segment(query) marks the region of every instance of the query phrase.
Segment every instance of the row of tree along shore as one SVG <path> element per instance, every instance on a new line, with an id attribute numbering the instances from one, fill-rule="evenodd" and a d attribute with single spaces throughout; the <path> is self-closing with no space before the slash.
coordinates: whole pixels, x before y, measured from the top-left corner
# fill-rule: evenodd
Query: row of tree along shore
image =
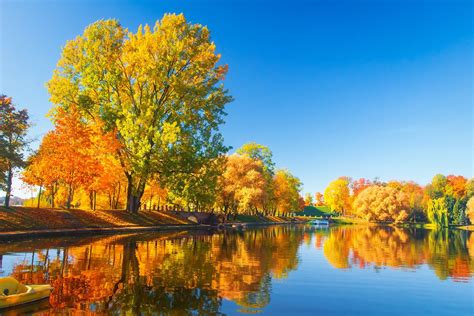
<path id="1" fill-rule="evenodd" d="M 30 124 L 27 110 L 18 110 L 9 96 L 0 96 L 0 188 L 6 192 L 5 207 L 9 206 L 13 175 L 19 171 L 23 182 L 38 189 L 37 197 L 26 201 L 26 206 L 99 210 L 124 209 L 134 214 L 141 210 L 172 211 L 193 211 L 223 214 L 227 217 L 241 215 L 264 216 L 287 216 L 302 211 L 305 207 L 326 205 L 332 212 L 369 221 L 392 222 L 430 222 L 438 226 L 460 225 L 474 222 L 473 207 L 473 181 L 460 176 L 435 176 L 431 184 L 423 187 L 413 182 L 353 180 L 342 177 L 330 183 L 325 192 L 316 194 L 314 202 L 311 194 L 301 197 L 301 181 L 285 169 L 276 169 L 271 150 L 267 147 L 253 142 L 246 144 L 229 156 L 230 147 L 225 146 L 220 127 L 224 122 L 225 106 L 233 100 L 223 83 L 229 67 L 222 64 L 207 27 L 187 22 L 183 15 L 167 14 L 153 26 L 140 26 L 135 33 L 125 28 L 116 20 L 100 20 L 88 26 L 81 35 L 67 42 L 47 87 L 53 107 L 48 114 L 55 128 L 44 136 L 38 149 L 25 159 L 24 153 L 28 143 L 27 134 Z"/>
<path id="2" fill-rule="evenodd" d="M 314 197 L 308 192 L 305 196 L 305 203 L 310 209 L 326 206 L 328 213 L 333 213 L 348 218 L 360 219 L 372 222 L 395 223 L 429 223 L 435 226 L 440 227 L 467 225 L 474 223 L 474 178 L 468 179 L 462 176 L 436 174 L 428 185 L 422 186 L 412 181 L 395 181 L 383 182 L 377 179 L 371 181 L 363 178 L 357 180 L 353 180 L 347 177 L 341 177 L 331 182 L 325 190 L 324 194 L 317 192 Z"/>

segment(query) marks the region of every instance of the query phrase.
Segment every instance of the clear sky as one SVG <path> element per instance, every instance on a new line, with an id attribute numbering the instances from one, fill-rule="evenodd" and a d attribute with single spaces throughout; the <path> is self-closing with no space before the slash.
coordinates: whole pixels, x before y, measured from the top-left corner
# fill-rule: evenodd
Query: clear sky
<path id="1" fill-rule="evenodd" d="M 2 0 L 0 6 L 1 49 L 0 92 L 12 96 L 17 104 L 29 110 L 34 123 L 31 136 L 39 139 L 51 126 L 45 115 L 51 107 L 45 85 L 50 78 L 65 41 L 82 33 L 87 25 L 99 19 L 116 18 L 126 27 L 135 31 L 139 24 L 152 24 L 166 12 L 184 13 L 189 21 L 209 26 L 223 62 L 230 65 L 226 85 L 236 100 L 227 107 L 227 121 L 222 130 L 227 144 L 236 148 L 251 140 L 268 146 L 272 149 L 277 166 L 289 169 L 304 182 L 304 192 L 322 191 L 331 180 L 341 176 L 407 180 L 412 179 L 422 184 L 428 183 L 435 173 L 473 175 L 473 1 L 444 0 L 316 1 L 148 1 L 14 1 Z"/>

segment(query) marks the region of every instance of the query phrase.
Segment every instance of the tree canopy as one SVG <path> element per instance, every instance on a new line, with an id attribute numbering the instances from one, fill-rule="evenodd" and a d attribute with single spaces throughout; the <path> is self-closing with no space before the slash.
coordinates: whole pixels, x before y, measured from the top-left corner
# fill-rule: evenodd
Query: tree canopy
<path id="1" fill-rule="evenodd" d="M 10 196 L 14 170 L 25 165 L 24 152 L 28 144 L 26 137 L 29 126 L 30 128 L 29 116 L 26 109 L 18 110 L 13 103 L 11 98 L 4 95 L 0 95 L 0 189 L 5 190 L 5 206 L 9 207 Z"/>
<path id="2" fill-rule="evenodd" d="M 147 25 L 139 27 L 136 33 L 124 29 L 117 20 L 100 20 L 87 27 L 83 34 L 67 42 L 52 78 L 48 84 L 52 102 L 67 110 L 73 106 L 77 107 L 85 121 L 102 120 L 105 131 L 113 131 L 121 146 L 116 152 L 128 182 L 128 196 L 127 209 L 131 211 L 138 210 L 147 181 L 153 174 L 159 174 L 162 181 L 179 174 L 191 174 L 208 162 L 225 153 L 227 149 L 223 144 L 223 138 L 218 129 L 225 115 L 224 106 L 232 100 L 222 83 L 228 66 L 218 64 L 220 57 L 216 52 L 207 27 L 187 22 L 184 15 L 167 14 L 152 27 Z"/>

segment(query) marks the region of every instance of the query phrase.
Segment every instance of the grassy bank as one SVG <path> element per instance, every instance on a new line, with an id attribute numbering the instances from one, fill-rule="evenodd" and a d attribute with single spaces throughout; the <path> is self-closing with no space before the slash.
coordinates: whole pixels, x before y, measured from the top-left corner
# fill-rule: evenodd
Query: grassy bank
<path id="1" fill-rule="evenodd" d="M 123 227 L 165 225 L 184 225 L 192 223 L 182 218 L 169 214 L 158 212 L 141 212 L 138 214 L 133 214 L 120 210 L 95 210 L 97 211 L 73 209 L 69 210 L 42 208 L 15 207 L 10 209 L 0 208 L 0 231 L 33 230 L 49 229 L 92 228 Z"/>
<path id="2" fill-rule="evenodd" d="M 94 228 L 111 228 L 142 227 L 186 225 L 195 225 L 195 222 L 190 221 L 176 213 L 171 212 L 141 211 L 137 214 L 133 214 L 122 210 L 87 210 L 73 209 L 69 210 L 44 208 L 14 207 L 8 209 L 4 208 L 0 208 L 0 232 L 43 230 L 71 229 Z M 239 215 L 231 222 L 250 223 L 271 223 L 286 222 L 291 219 L 284 217 L 268 217 L 244 215 Z"/>

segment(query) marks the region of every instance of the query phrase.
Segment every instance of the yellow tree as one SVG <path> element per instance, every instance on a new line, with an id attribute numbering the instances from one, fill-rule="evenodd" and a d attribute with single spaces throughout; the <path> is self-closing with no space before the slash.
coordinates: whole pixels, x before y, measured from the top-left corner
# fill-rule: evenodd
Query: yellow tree
<path id="1" fill-rule="evenodd" d="M 52 131 L 47 133 L 43 138 L 41 143 L 37 152 L 28 158 L 28 163 L 21 176 L 22 181 L 30 185 L 40 187 L 38 199 L 38 207 L 40 202 L 42 188 L 46 189 L 49 196 L 51 207 L 55 207 L 55 195 L 58 189 L 59 181 L 61 176 L 60 173 L 59 168 L 55 167 L 62 163 L 56 154 L 58 151 L 56 133 Z"/>
<path id="2" fill-rule="evenodd" d="M 301 181 L 290 173 L 288 170 L 278 170 L 274 176 L 273 185 L 275 193 L 276 208 L 277 214 L 283 215 L 300 209 L 300 199 Z"/>
<path id="3" fill-rule="evenodd" d="M 46 165 L 46 162 L 38 152 L 37 152 L 30 156 L 27 160 L 27 164 L 20 177 L 23 182 L 31 186 L 37 186 L 39 187 L 37 204 L 37 208 L 39 208 L 42 195 L 43 188 L 46 183 L 46 179 L 45 170 L 47 174 L 47 168 L 51 168 L 51 166 Z"/>
<path id="4" fill-rule="evenodd" d="M 466 205 L 466 215 L 467 215 L 469 219 L 471 224 L 474 224 L 474 196 L 472 197 L 470 197 Z"/>
<path id="5" fill-rule="evenodd" d="M 154 175 L 159 175 L 163 182 L 169 177 L 190 174 L 228 150 L 218 129 L 223 122 L 224 107 L 231 99 L 222 83 L 228 67 L 219 63 L 220 55 L 215 52 L 216 48 L 210 37 L 210 31 L 204 26 L 187 22 L 183 15 L 170 14 L 165 16 L 152 27 L 147 25 L 139 27 L 135 34 L 122 27 L 117 20 L 103 20 L 93 23 L 85 29 L 84 34 L 66 43 L 54 74 L 48 85 L 51 101 L 67 110 L 73 103 L 80 111 L 82 118 L 87 121 L 99 119 L 103 121 L 105 130 L 113 130 L 122 147 L 116 153 L 127 180 L 127 211 L 138 212 L 147 181 Z"/>
<path id="6" fill-rule="evenodd" d="M 332 211 L 341 213 L 343 214 L 349 210 L 350 210 L 351 204 L 349 185 L 350 183 L 349 179 L 345 177 L 340 177 L 329 184 L 324 193 L 324 199 L 325 203 Z"/>
<path id="7" fill-rule="evenodd" d="M 160 210 L 160 206 L 165 203 L 168 195 L 166 189 L 161 186 L 158 179 L 151 179 L 147 185 L 143 197 L 144 201 L 148 201 L 148 207 L 144 202 L 146 208 L 150 210 L 157 208 Z"/>
<path id="8" fill-rule="evenodd" d="M 268 147 L 254 142 L 250 142 L 243 145 L 243 146 L 236 150 L 237 154 L 249 157 L 256 160 L 261 161 L 266 182 L 265 189 L 266 187 L 265 199 L 262 206 L 264 212 L 268 213 L 272 209 L 274 209 L 275 205 L 274 187 L 272 186 L 273 179 L 272 179 L 275 173 L 275 164 L 273 161 L 273 153 Z"/>
<path id="9" fill-rule="evenodd" d="M 354 214 L 359 217 L 371 221 L 378 221 L 401 222 L 407 220 L 410 214 L 409 205 L 409 198 L 407 194 L 389 186 L 385 186 L 373 185 L 363 190 L 357 197 L 354 202 L 353 209 Z"/>
<path id="10" fill-rule="evenodd" d="M 226 214 L 241 212 L 245 212 L 254 214 L 258 212 L 259 208 L 261 209 L 265 196 L 265 190 L 266 180 L 264 174 L 262 161 L 253 159 L 247 156 L 234 154 L 227 157 L 224 174 L 219 178 L 219 189 L 218 204 L 222 212 Z"/>

